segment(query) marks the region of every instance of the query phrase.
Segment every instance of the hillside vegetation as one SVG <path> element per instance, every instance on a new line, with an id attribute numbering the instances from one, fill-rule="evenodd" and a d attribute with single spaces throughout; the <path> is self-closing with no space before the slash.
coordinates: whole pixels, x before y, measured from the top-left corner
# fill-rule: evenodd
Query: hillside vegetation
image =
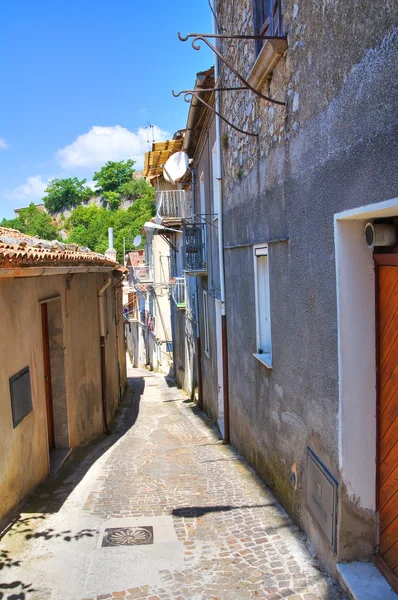
<path id="1" fill-rule="evenodd" d="M 26 234 L 40 237 L 47 240 L 60 239 L 60 231 L 65 230 L 67 237 L 66 242 L 79 244 L 97 252 L 104 253 L 108 246 L 108 227 L 114 227 L 114 244 L 120 262 L 123 258 L 123 237 L 126 241 L 126 251 L 132 250 L 134 237 L 141 232 L 143 225 L 155 215 L 154 189 L 143 179 L 133 179 L 133 160 L 118 161 L 108 161 L 93 177 L 96 187 L 94 191 L 87 186 L 85 179 L 81 180 L 77 178 L 55 179 L 49 182 L 43 201 L 47 212 L 39 210 L 33 203 L 21 210 L 18 217 L 8 220 L 3 218 L 1 226 L 17 229 Z M 57 219 L 54 215 L 66 209 L 72 210 L 69 219 Z M 122 198 L 133 203 L 126 209 L 120 209 L 120 203 Z M 107 207 L 89 203 L 97 195 Z"/>

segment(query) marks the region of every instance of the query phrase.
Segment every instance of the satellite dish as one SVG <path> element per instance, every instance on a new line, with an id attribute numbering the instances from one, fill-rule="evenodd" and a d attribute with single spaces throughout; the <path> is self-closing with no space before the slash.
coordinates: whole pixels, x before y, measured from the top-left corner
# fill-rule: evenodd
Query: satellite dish
<path id="1" fill-rule="evenodd" d="M 142 236 L 140 235 L 138 235 L 134 238 L 133 243 L 135 247 L 137 247 L 141 244 L 142 240 Z"/>
<path id="2" fill-rule="evenodd" d="M 163 175 L 167 182 L 174 184 L 185 174 L 189 166 L 189 157 L 185 152 L 179 151 L 170 156 L 163 168 Z"/>

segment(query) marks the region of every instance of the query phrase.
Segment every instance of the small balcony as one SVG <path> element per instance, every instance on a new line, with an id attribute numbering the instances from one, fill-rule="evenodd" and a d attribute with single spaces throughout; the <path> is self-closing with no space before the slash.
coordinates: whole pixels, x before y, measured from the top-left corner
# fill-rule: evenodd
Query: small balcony
<path id="1" fill-rule="evenodd" d="M 187 195 L 185 190 L 165 190 L 156 192 L 156 199 L 157 213 L 161 218 L 170 219 L 182 219 L 187 217 Z"/>
<path id="2" fill-rule="evenodd" d="M 184 243 L 183 248 L 184 270 L 187 275 L 197 276 L 206 275 L 207 271 L 206 233 L 205 223 L 195 224 L 185 224 L 184 226 Z"/>
<path id="3" fill-rule="evenodd" d="M 171 295 L 174 302 L 179 309 L 185 309 L 186 305 L 186 285 L 184 277 L 176 277 L 174 281 L 171 286 Z"/>
<path id="4" fill-rule="evenodd" d="M 135 281 L 142 283 L 148 282 L 152 282 L 153 280 L 153 269 L 151 265 L 147 265 L 141 264 L 143 265 L 138 265 L 134 267 L 133 268 L 133 277 Z"/>

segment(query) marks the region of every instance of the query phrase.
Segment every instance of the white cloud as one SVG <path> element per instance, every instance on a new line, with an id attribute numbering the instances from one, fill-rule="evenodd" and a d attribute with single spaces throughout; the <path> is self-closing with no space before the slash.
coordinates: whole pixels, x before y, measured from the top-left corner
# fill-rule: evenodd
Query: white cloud
<path id="1" fill-rule="evenodd" d="M 27 201 L 41 200 L 44 195 L 45 188 L 47 187 L 48 181 L 43 181 L 42 176 L 40 175 L 36 175 L 27 178 L 26 182 L 10 191 L 5 194 L 8 198 L 12 200 Z"/>
<path id="2" fill-rule="evenodd" d="M 136 133 L 118 125 L 108 127 L 94 126 L 86 133 L 81 135 L 71 144 L 57 152 L 57 157 L 61 167 L 65 169 L 86 168 L 97 168 L 103 165 L 107 160 L 120 160 L 130 158 L 136 161 L 136 168 L 143 168 L 144 154 L 149 148 L 152 141 L 152 131 L 157 142 L 169 138 L 169 133 L 156 126 L 151 130 L 144 128 L 139 128 Z"/>
<path id="3" fill-rule="evenodd" d="M 0 149 L 4 149 L 8 148 L 8 145 L 5 139 L 4 138 L 0 138 Z"/>
<path id="4" fill-rule="evenodd" d="M 97 189 L 97 183 L 92 180 L 88 181 L 84 184 L 87 188 L 88 187 L 94 191 Z"/>

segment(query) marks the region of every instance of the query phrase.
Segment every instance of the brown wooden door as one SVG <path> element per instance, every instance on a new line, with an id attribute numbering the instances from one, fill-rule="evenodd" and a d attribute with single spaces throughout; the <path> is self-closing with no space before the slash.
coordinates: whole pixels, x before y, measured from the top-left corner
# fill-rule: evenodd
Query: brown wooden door
<path id="1" fill-rule="evenodd" d="M 52 390 L 51 373 L 50 356 L 49 337 L 48 322 L 47 303 L 41 304 L 42 328 L 43 351 L 44 365 L 44 371 L 47 417 L 47 424 L 49 448 L 50 450 L 55 447 L 54 428 L 53 407 Z"/>
<path id="2" fill-rule="evenodd" d="M 379 526 L 379 555 L 393 574 L 398 577 L 398 266 L 382 265 L 378 267 L 378 336 L 379 340 L 378 357 L 379 370 L 378 397 L 379 406 L 378 429 L 378 488 Z"/>

